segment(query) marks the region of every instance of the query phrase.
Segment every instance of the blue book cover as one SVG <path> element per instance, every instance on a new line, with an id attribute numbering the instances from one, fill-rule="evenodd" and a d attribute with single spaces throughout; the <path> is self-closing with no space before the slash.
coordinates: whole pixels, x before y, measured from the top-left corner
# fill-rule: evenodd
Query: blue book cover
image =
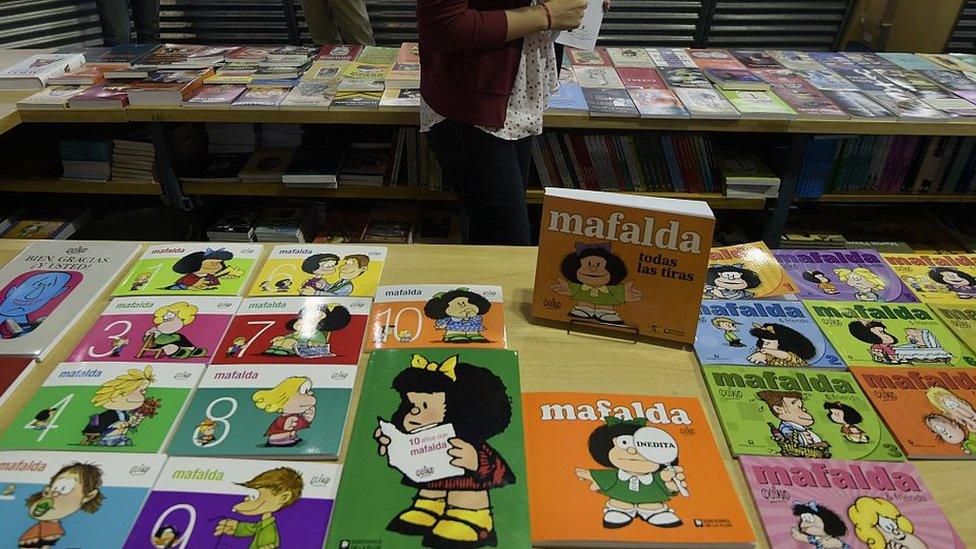
<path id="1" fill-rule="evenodd" d="M 845 368 L 844 362 L 800 302 L 788 302 L 768 300 L 703 300 L 694 347 L 701 363 L 705 364 L 801 367 Z"/>
<path id="2" fill-rule="evenodd" d="M 911 70 L 938 70 L 943 68 L 935 63 L 913 53 L 895 52 L 886 52 L 877 54 L 882 58 L 901 68 Z"/>
<path id="3" fill-rule="evenodd" d="M 581 86 L 576 81 L 561 81 L 556 92 L 550 96 L 548 107 L 549 110 L 568 112 L 588 112 L 588 106 Z"/>

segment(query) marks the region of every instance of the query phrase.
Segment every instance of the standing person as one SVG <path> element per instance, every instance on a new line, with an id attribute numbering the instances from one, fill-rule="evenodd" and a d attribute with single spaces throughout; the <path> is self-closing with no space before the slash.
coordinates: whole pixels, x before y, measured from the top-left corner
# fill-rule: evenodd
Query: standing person
<path id="1" fill-rule="evenodd" d="M 558 84 L 557 66 L 551 32 L 579 27 L 587 0 L 468 0 L 418 0 L 417 15 L 422 70 L 421 85 L 421 131 L 426 133 L 441 166 L 444 180 L 459 196 L 469 221 L 468 242 L 475 244 L 530 245 L 529 223 L 524 194 L 530 168 L 532 137 L 543 132 L 543 112 Z"/>
<path id="2" fill-rule="evenodd" d="M 99 12 L 105 46 L 113 46 L 121 44 L 129 44 L 131 40 L 130 30 L 134 20 L 136 29 L 136 42 L 143 43 L 156 43 L 160 41 L 159 19 L 160 7 L 160 0 L 95 0 Z M 132 11 L 132 18 L 129 12 L 130 6 Z"/>
<path id="3" fill-rule="evenodd" d="M 364 0 L 301 0 L 302 7 L 309 33 L 314 43 L 319 46 L 338 43 L 366 45 L 375 45 L 372 28 Z"/>

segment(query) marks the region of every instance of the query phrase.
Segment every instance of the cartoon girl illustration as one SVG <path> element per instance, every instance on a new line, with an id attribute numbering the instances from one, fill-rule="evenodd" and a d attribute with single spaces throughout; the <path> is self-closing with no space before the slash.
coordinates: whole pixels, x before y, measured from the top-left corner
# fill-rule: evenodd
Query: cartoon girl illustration
<path id="1" fill-rule="evenodd" d="M 882 301 L 882 297 L 878 293 L 886 288 L 884 279 L 883 279 L 868 269 L 863 267 L 858 267 L 852 270 L 840 268 L 833 270 L 839 279 L 855 290 L 855 298 L 860 301 L 866 301 L 875 302 Z"/>
<path id="2" fill-rule="evenodd" d="M 152 272 L 143 272 L 137 275 L 130 287 L 130 291 L 139 291 L 148 283 L 151 278 Z"/>
<path id="3" fill-rule="evenodd" d="M 301 430 L 310 428 L 316 413 L 316 398 L 313 392 L 311 379 L 303 376 L 293 376 L 285 379 L 270 389 L 256 391 L 251 397 L 257 409 L 278 415 L 263 435 L 267 438 L 266 447 L 294 447 L 303 441 L 298 435 Z"/>
<path id="4" fill-rule="evenodd" d="M 870 439 L 869 435 L 859 428 L 857 425 L 863 421 L 862 415 L 854 408 L 846 404 L 838 402 L 824 402 L 823 407 L 827 412 L 828 419 L 832 422 L 841 425 L 841 432 L 845 439 L 854 443 L 868 443 Z"/>
<path id="5" fill-rule="evenodd" d="M 229 266 L 225 263 L 234 258 L 233 253 L 223 248 L 213 249 L 207 248 L 206 251 L 194 252 L 181 258 L 173 265 L 172 270 L 177 273 L 183 275 L 176 282 L 164 288 L 168 290 L 207 290 L 216 289 L 220 284 L 222 278 L 232 279 L 239 278 L 244 274 L 243 270 Z"/>
<path id="6" fill-rule="evenodd" d="M 807 361 L 816 356 L 816 349 L 813 343 L 801 333 L 784 325 L 775 323 L 754 324 L 749 334 L 757 338 L 756 351 L 747 358 L 752 364 L 771 366 L 804 367 L 809 365 Z"/>
<path id="7" fill-rule="evenodd" d="M 955 292 L 959 299 L 971 299 L 976 298 L 976 277 L 960 270 L 947 267 L 938 267 L 929 271 L 929 277 L 934 281 L 947 287 L 949 291 Z"/>
<path id="8" fill-rule="evenodd" d="M 819 289 L 826 295 L 834 295 L 838 293 L 838 290 L 829 277 L 819 270 L 807 270 L 802 273 L 802 278 L 807 281 L 818 285 Z"/>
<path id="9" fill-rule="evenodd" d="M 295 356 L 308 359 L 331 357 L 337 356 L 331 352 L 330 340 L 332 332 L 345 328 L 351 321 L 351 316 L 348 310 L 344 306 L 336 304 L 331 304 L 320 307 L 315 306 L 303 308 L 298 317 L 289 321 L 285 326 L 291 333 L 271 338 L 270 347 L 263 352 L 268 355 Z"/>
<path id="10" fill-rule="evenodd" d="M 587 320 L 595 320 L 604 324 L 623 325 L 623 321 L 617 312 L 617 307 L 627 303 L 643 300 L 643 293 L 633 287 L 633 281 L 624 282 L 628 274 L 628 270 L 622 259 L 611 252 L 611 243 L 599 244 L 576 243 L 575 252 L 566 255 L 562 261 L 560 270 L 562 275 L 550 289 L 554 292 L 563 295 L 570 296 L 575 302 L 573 309 L 568 313 L 570 317 Z"/>
<path id="11" fill-rule="evenodd" d="M 446 343 L 483 343 L 489 340 L 482 335 L 485 330 L 484 317 L 491 307 L 490 301 L 479 294 L 471 291 L 466 288 L 459 288 L 451 291 L 437 293 L 424 305 L 424 314 L 435 321 L 435 329 L 444 331 L 442 341 Z"/>
<path id="12" fill-rule="evenodd" d="M 304 281 L 299 291 L 300 295 L 322 295 L 332 285 L 325 278 L 334 274 L 338 271 L 338 267 L 340 259 L 338 255 L 327 253 L 310 255 L 304 259 L 301 267 L 303 272 L 313 275 Z"/>
<path id="13" fill-rule="evenodd" d="M 875 320 L 869 321 L 859 321 L 851 321 L 848 326 L 849 333 L 855 338 L 870 345 L 870 352 L 874 361 L 887 364 L 895 364 L 907 362 L 904 358 L 899 357 L 894 347 L 898 340 L 895 336 L 888 333 L 886 325 L 880 321 Z"/>
<path id="14" fill-rule="evenodd" d="M 848 508 L 848 515 L 855 527 L 855 535 L 870 548 L 927 549 L 925 542 L 916 535 L 914 525 L 908 518 L 901 514 L 898 508 L 891 502 L 885 499 L 863 496 L 856 499 L 853 505 Z"/>
<path id="15" fill-rule="evenodd" d="M 577 467 L 574 472 L 579 479 L 590 483 L 590 489 L 609 498 L 604 510 L 603 521 L 604 528 L 613 529 L 625 527 L 637 517 L 651 525 L 664 528 L 681 526 L 682 520 L 668 504 L 672 497 L 687 488 L 683 468 L 669 463 L 659 463 L 648 459 L 638 451 L 634 441 L 634 434 L 639 430 L 647 428 L 645 419 L 624 420 L 611 416 L 589 436 L 589 451 L 592 458 L 607 469 L 589 470 Z"/>
<path id="16" fill-rule="evenodd" d="M 928 429 L 932 431 L 937 437 L 948 444 L 957 445 L 968 455 L 976 455 L 976 440 L 970 436 L 962 425 L 955 421 L 941 414 L 932 413 L 924 416 L 923 421 Z"/>
<path id="17" fill-rule="evenodd" d="M 791 534 L 794 539 L 802 543 L 808 543 L 816 549 L 851 549 L 849 544 L 842 539 L 847 533 L 847 526 L 839 516 L 831 510 L 819 504 L 815 500 L 805 503 L 795 503 L 792 508 L 793 515 L 799 518 L 799 523 L 791 529 Z"/>
<path id="18" fill-rule="evenodd" d="M 207 349 L 197 347 L 184 335 L 180 331 L 195 320 L 199 308 L 184 301 L 182 301 L 161 307 L 154 312 L 153 327 L 147 330 L 143 338 L 143 346 L 135 358 L 139 358 L 149 352 L 154 352 L 157 359 L 161 353 L 170 358 L 179 359 L 195 358 L 206 355 Z"/>
<path id="19" fill-rule="evenodd" d="M 457 437 L 448 440 L 452 447 L 447 453 L 453 457 L 451 464 L 464 470 L 461 475 L 428 482 L 414 482 L 404 475 L 402 483 L 418 489 L 412 504 L 389 523 L 386 529 L 403 534 L 424 536 L 423 544 L 428 547 L 471 548 L 496 545 L 497 540 L 489 492 L 514 483 L 516 478 L 503 457 L 489 443 L 491 438 L 502 433 L 508 428 L 512 415 L 511 398 L 502 380 L 489 369 L 459 361 L 457 354 L 437 364 L 416 353 L 409 367 L 399 373 L 392 382 L 392 387 L 400 395 L 400 403 L 390 421 L 405 434 L 445 424 L 452 424 Z M 384 456 L 391 441 L 378 427 L 373 436 L 377 442 L 379 455 Z"/>
<path id="20" fill-rule="evenodd" d="M 751 299 L 756 296 L 751 290 L 762 285 L 762 280 L 756 272 L 741 265 L 716 265 L 708 267 L 704 291 L 704 298 L 734 300 Z"/>

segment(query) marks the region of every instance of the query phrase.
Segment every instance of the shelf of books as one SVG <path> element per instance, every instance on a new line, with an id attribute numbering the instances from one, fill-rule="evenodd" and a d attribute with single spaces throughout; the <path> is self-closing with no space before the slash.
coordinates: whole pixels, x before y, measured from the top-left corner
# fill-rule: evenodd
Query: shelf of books
<path id="1" fill-rule="evenodd" d="M 160 185 L 143 181 L 122 181 L 118 180 L 108 181 L 75 180 L 67 179 L 36 179 L 24 178 L 22 179 L 0 179 L 0 192 L 49 193 L 129 195 L 160 195 Z"/>
<path id="2" fill-rule="evenodd" d="M 934 194 L 862 194 L 827 194 L 814 198 L 796 198 L 795 201 L 804 202 L 845 203 L 967 203 L 976 202 L 976 194 L 948 194 L 944 195 Z"/>

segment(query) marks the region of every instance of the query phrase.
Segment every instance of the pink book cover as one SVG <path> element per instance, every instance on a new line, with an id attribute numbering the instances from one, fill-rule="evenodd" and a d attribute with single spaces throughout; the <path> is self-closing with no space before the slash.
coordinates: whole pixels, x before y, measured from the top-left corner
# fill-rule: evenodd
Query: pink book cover
<path id="1" fill-rule="evenodd" d="M 420 63 L 419 52 L 419 44 L 415 42 L 403 42 L 400 48 L 396 59 L 396 63 Z"/>
<path id="2" fill-rule="evenodd" d="M 793 458 L 741 456 L 740 463 L 770 544 L 777 549 L 837 548 L 965 549 L 964 545 L 914 467 L 909 463 L 801 459 Z"/>
<path id="3" fill-rule="evenodd" d="M 653 68 L 641 67 L 617 67 L 616 70 L 625 87 L 629 89 L 646 89 L 667 90 L 667 87 L 657 70 Z"/>
<path id="4" fill-rule="evenodd" d="M 566 51 L 573 66 L 598 66 L 613 67 L 612 61 L 606 49 L 602 47 L 598 47 L 593 51 L 582 50 L 573 48 L 567 48 Z"/>
<path id="5" fill-rule="evenodd" d="M 339 44 L 335 45 L 326 45 L 321 48 L 315 60 L 344 61 L 354 61 L 364 47 L 361 45 L 344 45 Z"/>
<path id="6" fill-rule="evenodd" d="M 698 66 L 701 69 L 737 69 L 744 70 L 746 67 L 727 51 L 723 49 L 688 49 L 687 52 Z"/>
<path id="7" fill-rule="evenodd" d="M 246 90 L 246 85 L 226 84 L 213 84 L 209 85 L 203 85 L 198 92 L 185 102 L 192 104 L 222 104 L 229 105 Z"/>
<path id="8" fill-rule="evenodd" d="M 74 102 L 103 101 L 107 103 L 114 103 L 120 106 L 124 106 L 128 104 L 128 98 L 127 93 L 129 89 L 129 85 L 109 82 L 103 82 L 94 85 L 79 94 L 72 97 L 69 101 L 69 105 Z"/>
<path id="9" fill-rule="evenodd" d="M 240 302 L 239 298 L 209 297 L 130 297 L 113 299 L 70 355 L 67 362 L 128 362 L 209 363 L 218 349 L 219 344 Z"/>

